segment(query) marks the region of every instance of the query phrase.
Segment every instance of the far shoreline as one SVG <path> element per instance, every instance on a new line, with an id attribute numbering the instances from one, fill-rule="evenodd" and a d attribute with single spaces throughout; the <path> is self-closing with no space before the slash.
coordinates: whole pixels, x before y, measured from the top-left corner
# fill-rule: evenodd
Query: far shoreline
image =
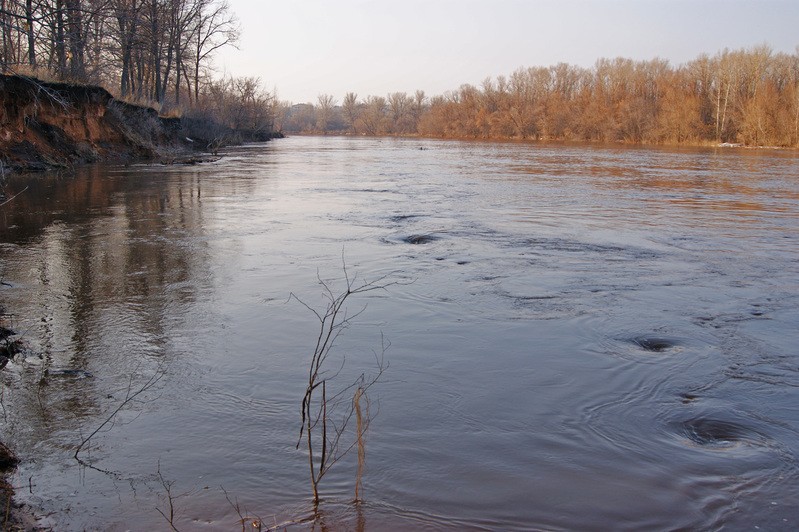
<path id="1" fill-rule="evenodd" d="M 344 132 L 303 132 L 281 131 L 282 138 L 301 137 L 331 137 L 361 139 L 381 139 L 430 140 L 464 142 L 475 142 L 491 144 L 545 145 L 554 146 L 585 146 L 612 148 L 642 148 L 687 149 L 756 150 L 799 152 L 799 147 L 781 146 L 747 145 L 739 143 L 717 142 L 685 143 L 654 143 L 640 142 L 561 139 L 500 138 L 496 137 L 487 138 L 473 137 L 438 136 L 415 134 L 394 134 L 377 135 L 355 134 Z"/>

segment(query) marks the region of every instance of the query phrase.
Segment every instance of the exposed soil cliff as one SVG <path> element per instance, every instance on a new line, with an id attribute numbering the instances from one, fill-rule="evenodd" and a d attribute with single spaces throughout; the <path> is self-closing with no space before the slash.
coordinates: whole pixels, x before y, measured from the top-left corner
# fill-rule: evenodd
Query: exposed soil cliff
<path id="1" fill-rule="evenodd" d="M 0 83 L 0 162 L 15 170 L 32 171 L 102 160 L 156 157 L 172 152 L 191 149 L 194 145 L 181 136 L 181 119 L 159 117 L 155 109 L 133 105 L 117 100 L 104 88 L 93 86 L 78 86 L 59 83 L 48 83 L 26 77 L 1 75 Z"/>

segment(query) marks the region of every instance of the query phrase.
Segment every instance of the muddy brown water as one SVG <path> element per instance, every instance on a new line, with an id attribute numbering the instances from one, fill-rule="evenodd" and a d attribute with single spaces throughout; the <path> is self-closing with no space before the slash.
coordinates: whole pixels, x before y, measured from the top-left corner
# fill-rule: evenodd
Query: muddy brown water
<path id="1" fill-rule="evenodd" d="M 317 334 L 315 317 L 288 294 L 292 292 L 317 309 L 323 304 L 317 275 L 341 288 L 343 254 L 348 274 L 367 281 L 384 276 L 402 283 L 352 299 L 350 313 L 365 309 L 338 339 L 333 383 L 370 371 L 383 336 L 388 342 L 386 379 L 372 390 L 373 423 L 368 436 L 363 505 L 353 505 L 354 456 L 340 462 L 322 482 L 319 520 L 332 530 L 547 529 L 797 529 L 799 517 L 799 155 L 767 150 L 645 149 L 592 146 L 300 137 L 234 149 L 218 162 L 195 166 L 87 167 L 70 176 L 35 176 L 27 191 L 0 209 L 0 297 L 13 329 L 24 337 L 25 349 L 2 372 L 2 437 L 23 459 L 13 480 L 20 496 L 58 530 L 167 530 L 167 484 L 173 496 L 176 528 L 183 530 L 236 530 L 239 510 L 268 526 L 313 517 L 305 454 L 295 449 L 308 360 Z M 137 387 L 159 371 L 164 377 L 93 436 L 80 456 L 95 469 L 76 463 L 73 452 Z M 5 189 L 13 194 L 25 185 L 12 179 Z"/>

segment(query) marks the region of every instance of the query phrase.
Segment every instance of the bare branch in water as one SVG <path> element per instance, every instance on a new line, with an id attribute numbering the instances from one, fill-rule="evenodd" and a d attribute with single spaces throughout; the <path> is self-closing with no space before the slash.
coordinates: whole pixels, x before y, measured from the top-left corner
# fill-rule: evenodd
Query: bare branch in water
<path id="1" fill-rule="evenodd" d="M 304 439 L 307 450 L 314 504 L 319 502 L 318 484 L 332 466 L 340 460 L 354 447 L 358 446 L 359 465 L 356 481 L 356 500 L 360 497 L 362 489 L 363 462 L 365 458 L 364 436 L 371 420 L 366 393 L 382 376 L 388 365 L 385 360 L 385 354 L 390 344 L 383 339 L 381 354 L 375 353 L 376 368 L 374 374 L 369 376 L 363 373 L 352 382 L 329 395 L 327 383 L 340 374 L 344 363 L 343 357 L 339 369 L 331 374 L 327 371 L 328 359 L 339 335 L 365 310 L 365 306 L 353 314 L 348 314 L 346 305 L 350 297 L 384 289 L 402 282 L 389 280 L 389 276 L 383 276 L 371 281 L 360 281 L 357 275 L 351 275 L 342 256 L 345 287 L 340 293 L 336 293 L 330 283 L 322 279 L 317 272 L 317 278 L 322 287 L 323 296 L 327 303 L 326 308 L 320 311 L 312 307 L 292 292 L 288 300 L 294 299 L 315 315 L 319 322 L 319 330 L 309 365 L 308 381 L 301 403 L 301 424 L 296 449 L 300 447 Z M 342 439 L 353 416 L 356 417 L 357 426 L 354 441 L 346 446 L 342 446 Z M 367 402 L 365 410 L 361 408 L 361 399 Z"/>
<path id="2" fill-rule="evenodd" d="M 159 366 L 153 375 L 139 387 L 135 389 L 133 388 L 134 372 L 129 379 L 125 397 L 121 403 L 115 408 L 111 412 L 87 437 L 83 439 L 77 447 L 73 456 L 81 465 L 107 473 L 112 473 L 112 472 L 101 469 L 82 459 L 79 455 L 92 438 L 105 428 L 114 425 L 117 415 L 124 409 L 132 403 L 136 401 L 138 397 L 154 387 L 164 376 L 166 371 L 165 366 Z"/>

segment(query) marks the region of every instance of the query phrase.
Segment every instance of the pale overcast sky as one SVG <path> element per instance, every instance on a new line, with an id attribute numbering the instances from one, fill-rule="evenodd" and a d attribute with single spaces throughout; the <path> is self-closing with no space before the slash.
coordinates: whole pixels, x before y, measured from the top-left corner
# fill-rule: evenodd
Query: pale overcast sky
<path id="1" fill-rule="evenodd" d="M 356 92 L 361 98 L 371 95 L 384 96 L 390 92 L 423 90 L 429 95 L 441 94 L 468 82 L 477 85 L 488 76 L 508 75 L 520 67 L 547 66 L 562 62 L 591 67 L 599 57 L 643 59 L 663 58 L 678 66 L 705 52 L 712 55 L 724 48 L 747 48 L 767 42 L 775 51 L 795 53 L 799 44 L 799 0 L 343 0 L 228 0 L 242 27 L 239 50 L 227 49 L 216 56 L 219 74 L 260 77 L 266 89 L 276 89 L 280 99 L 296 103 L 314 102 L 320 93 L 330 93 L 340 102 L 347 91 Z"/>

